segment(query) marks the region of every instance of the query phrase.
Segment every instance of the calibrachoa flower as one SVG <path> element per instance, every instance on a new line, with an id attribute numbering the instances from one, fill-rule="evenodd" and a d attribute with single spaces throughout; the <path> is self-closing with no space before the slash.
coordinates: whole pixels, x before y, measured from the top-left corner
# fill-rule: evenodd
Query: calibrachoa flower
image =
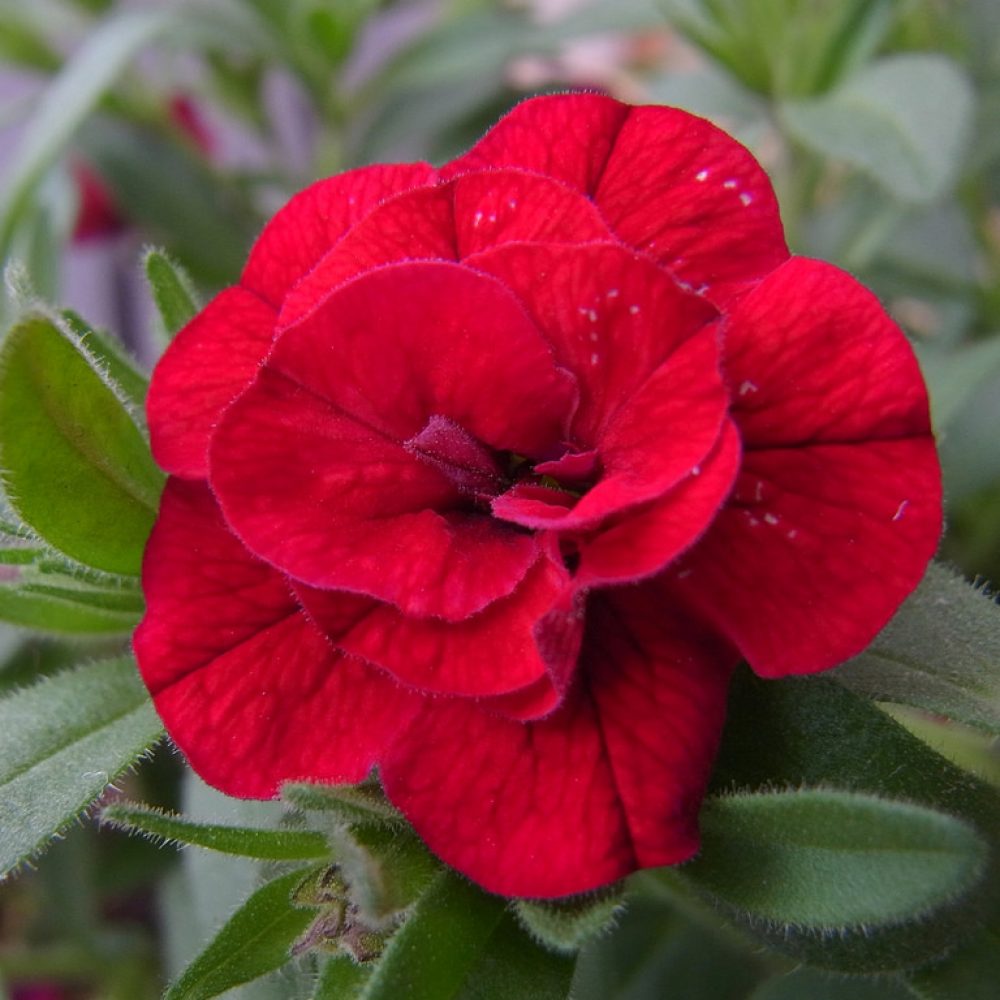
<path id="1" fill-rule="evenodd" d="M 770 183 L 747 151 L 709 123 L 675 109 L 627 106 L 597 95 L 562 95 L 523 102 L 466 155 L 438 170 L 422 164 L 365 167 L 315 184 L 291 200 L 262 233 L 238 285 L 222 292 L 181 332 L 155 372 L 148 401 L 154 454 L 171 475 L 144 565 L 148 612 L 134 640 L 141 669 L 169 732 L 204 779 L 234 796 L 273 797 L 283 781 L 355 782 L 377 767 L 387 794 L 441 858 L 494 892 L 545 897 L 584 891 L 644 867 L 682 862 L 698 849 L 696 818 L 722 728 L 728 677 L 741 658 L 765 678 L 821 671 L 862 650 L 916 584 L 936 546 L 941 523 L 940 482 L 923 383 L 907 342 L 870 293 L 836 267 L 788 255 Z"/>

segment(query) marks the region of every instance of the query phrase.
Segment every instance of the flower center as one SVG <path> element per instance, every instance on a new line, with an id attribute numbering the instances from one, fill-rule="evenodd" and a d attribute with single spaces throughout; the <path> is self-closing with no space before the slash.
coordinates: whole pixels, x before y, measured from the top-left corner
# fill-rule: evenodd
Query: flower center
<path id="1" fill-rule="evenodd" d="M 559 457 L 547 458 L 534 462 L 529 458 L 510 452 L 498 452 L 488 447 L 457 422 L 445 416 L 433 415 L 420 432 L 403 443 L 404 450 L 442 472 L 460 491 L 479 503 L 485 504 L 517 484 L 538 485 L 562 491 L 578 498 L 594 484 L 599 475 L 599 460 L 596 451 L 576 451 L 569 445 L 562 445 L 552 450 Z"/>

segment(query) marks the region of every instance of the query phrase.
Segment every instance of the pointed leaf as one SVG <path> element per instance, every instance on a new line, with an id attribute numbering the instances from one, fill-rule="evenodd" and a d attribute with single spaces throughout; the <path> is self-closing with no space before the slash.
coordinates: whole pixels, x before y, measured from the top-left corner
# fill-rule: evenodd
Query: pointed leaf
<path id="1" fill-rule="evenodd" d="M 452 871 L 443 871 L 417 903 L 406 922 L 392 938 L 362 996 L 364 1000 L 395 1000 L 404 995 L 410 1000 L 450 1000 L 457 997 L 470 971 L 482 957 L 490 939 L 503 917 L 505 900 L 487 894 Z"/>
<path id="2" fill-rule="evenodd" d="M 282 796 L 285 801 L 301 810 L 329 813 L 332 819 L 343 823 L 350 827 L 361 826 L 406 826 L 405 818 L 388 800 L 377 785 L 367 783 L 356 785 L 330 785 L 299 783 L 286 783 L 282 789 Z"/>
<path id="3" fill-rule="evenodd" d="M 703 849 L 699 857 L 682 869 L 682 875 L 751 921 L 813 929 L 822 933 L 916 921 L 966 895 L 980 882 L 986 867 L 989 848 L 974 828 L 951 815 L 908 803 L 846 791 L 805 789 L 785 792 L 741 793 L 708 801 L 701 814 Z"/>
<path id="4" fill-rule="evenodd" d="M 0 827 L 4 832 L 0 847 L 0 874 L 6 874 L 45 845 L 46 841 L 64 828 L 120 774 L 127 769 L 159 739 L 162 728 L 130 657 L 91 664 L 55 675 L 0 700 Z"/>
<path id="5" fill-rule="evenodd" d="M 882 58 L 850 77 L 846 83 L 828 96 L 815 100 L 785 103 L 780 112 L 788 131 L 803 144 L 824 156 L 842 160 L 866 172 L 897 198 L 924 203 L 941 196 L 957 178 L 971 129 L 975 95 L 965 74 L 954 61 L 940 54 L 903 54 Z"/>
<path id="6" fill-rule="evenodd" d="M 311 1000 L 359 1000 L 374 967 L 370 965 L 360 965 L 347 957 L 337 957 L 326 962 L 322 969 L 314 991 Z"/>
<path id="7" fill-rule="evenodd" d="M 37 312 L 24 318 L 10 331 L 0 348 L 0 456 L 10 503 L 18 513 L 49 545 L 86 564 L 115 573 L 138 574 L 144 544 L 154 521 L 163 477 L 152 462 L 147 445 L 130 415 L 84 350 L 50 318 Z"/>
<path id="8" fill-rule="evenodd" d="M 141 616 L 141 611 L 103 606 L 99 603 L 76 599 L 77 595 L 56 590 L 11 584 L 0 584 L 0 620 L 15 625 L 47 632 L 73 634 L 114 635 L 126 633 L 133 629 Z"/>
<path id="9" fill-rule="evenodd" d="M 734 677 L 726 729 L 714 779 L 714 790 L 770 790 L 776 787 L 833 786 L 927 807 L 975 829 L 982 839 L 992 841 L 1000 824 L 1000 798 L 994 790 L 944 759 L 869 702 L 824 677 L 765 683 L 743 670 Z M 995 849 L 991 858 L 991 873 L 969 897 L 942 903 L 937 910 L 919 921 L 885 925 L 845 926 L 841 933 L 824 935 L 792 925 L 775 930 L 761 921 L 742 925 L 777 950 L 817 965 L 849 973 L 891 971 L 918 965 L 944 953 L 964 938 L 985 912 L 999 915 L 1000 899 L 993 889 L 1000 860 Z"/>
<path id="10" fill-rule="evenodd" d="M 196 292 L 187 273 L 163 251 L 154 248 L 147 251 L 144 261 L 144 270 L 160 317 L 167 335 L 173 336 L 194 317 L 200 308 Z"/>
<path id="11" fill-rule="evenodd" d="M 1000 606 L 981 590 L 969 585 L 958 574 L 939 564 L 931 564 L 921 584 L 864 653 L 840 666 L 831 676 L 850 689 L 865 696 L 911 705 L 984 729 L 993 734 L 1000 734 Z"/>
<path id="12" fill-rule="evenodd" d="M 548 949 L 572 954 L 585 943 L 608 927 L 624 909 L 622 886 L 617 884 L 605 890 L 560 900 L 540 900 L 518 899 L 513 902 L 514 913 L 526 931 Z"/>
<path id="13" fill-rule="evenodd" d="M 329 856 L 331 850 L 324 837 L 317 832 L 298 830 L 273 830 L 200 823 L 144 804 L 126 801 L 118 801 L 106 807 L 101 814 L 101 822 L 121 829 L 143 833 L 158 842 L 186 844 L 244 857 L 284 861 L 307 860 Z"/>
<path id="14" fill-rule="evenodd" d="M 76 335 L 87 352 L 97 363 L 109 382 L 119 390 L 133 407 L 140 413 L 144 405 L 149 383 L 147 376 L 138 370 L 136 362 L 129 355 L 123 345 L 108 333 L 94 329 L 79 315 L 71 310 L 63 310 L 61 316 L 70 331 Z"/>
<path id="15" fill-rule="evenodd" d="M 206 1000 L 281 967 L 289 959 L 291 946 L 315 918 L 315 910 L 296 908 L 291 901 L 291 894 L 307 874 L 300 869 L 275 879 L 256 891 L 237 911 L 208 946 L 168 989 L 163 1000 Z"/>

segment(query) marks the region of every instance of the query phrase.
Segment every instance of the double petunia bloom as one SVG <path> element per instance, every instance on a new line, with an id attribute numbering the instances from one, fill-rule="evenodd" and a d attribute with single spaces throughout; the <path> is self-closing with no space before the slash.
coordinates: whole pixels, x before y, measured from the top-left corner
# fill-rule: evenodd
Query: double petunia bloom
<path id="1" fill-rule="evenodd" d="M 273 797 L 283 781 L 356 782 L 377 766 L 385 791 L 437 855 L 490 890 L 539 898 L 584 891 L 644 867 L 682 862 L 698 850 L 697 814 L 722 729 L 728 680 L 741 659 L 766 678 L 821 671 L 862 650 L 920 580 L 941 528 L 940 478 L 922 380 L 907 341 L 867 290 L 834 266 L 788 255 L 770 183 L 747 151 L 711 124 L 675 109 L 627 106 L 597 95 L 566 95 L 523 102 L 464 156 L 438 170 L 422 164 L 365 167 L 318 183 L 293 198 L 261 234 L 238 285 L 221 292 L 178 336 L 154 373 L 148 409 L 154 455 L 171 474 L 143 567 L 148 612 L 134 640 L 140 667 L 170 734 L 203 778 L 233 796 Z"/>

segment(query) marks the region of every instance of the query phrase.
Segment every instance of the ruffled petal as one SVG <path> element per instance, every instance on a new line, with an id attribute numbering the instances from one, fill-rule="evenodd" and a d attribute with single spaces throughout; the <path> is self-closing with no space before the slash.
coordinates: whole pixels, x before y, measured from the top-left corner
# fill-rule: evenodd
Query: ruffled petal
<path id="1" fill-rule="evenodd" d="M 640 867 L 677 863 L 691 856 L 698 848 L 696 817 L 721 732 L 729 675 L 738 655 L 691 620 L 676 618 L 655 591 L 640 586 L 591 603 L 582 671 L 560 710 L 542 721 L 525 723 L 502 719 L 464 700 L 430 702 L 394 746 L 381 768 L 384 787 L 434 852 L 490 891 L 514 896 L 553 897 L 586 891 L 624 876 Z"/>
<path id="2" fill-rule="evenodd" d="M 579 564 L 576 576 L 576 586 L 585 587 L 638 581 L 660 571 L 695 544 L 712 522 L 733 486 L 740 463 L 739 435 L 728 421 L 715 448 L 688 476 L 665 496 L 637 510 L 630 510 L 612 520 L 590 535 L 579 540 Z"/>
<path id="3" fill-rule="evenodd" d="M 511 295 L 492 279 L 449 263 L 386 266 L 345 286 L 306 321 L 282 334 L 254 385 L 229 409 L 213 441 L 210 477 L 228 521 L 253 551 L 299 580 L 317 586 L 359 592 L 396 605 L 406 614 L 460 620 L 512 591 L 538 556 L 536 541 L 477 512 L 443 471 L 404 445 L 418 437 L 433 416 L 446 416 L 490 448 L 531 455 L 562 437 L 575 392 L 571 378 L 555 366 L 547 347 Z"/>
<path id="4" fill-rule="evenodd" d="M 593 203 L 576 191 L 552 179 L 515 170 L 500 170 L 463 176 L 436 187 L 419 188 L 400 195 L 379 206 L 345 235 L 300 283 L 290 290 L 283 306 L 279 326 L 290 326 L 314 310 L 334 289 L 363 272 L 382 265 L 417 260 L 458 261 L 485 248 L 520 241 L 578 243 L 613 237 Z"/>
<path id="5" fill-rule="evenodd" d="M 427 163 L 365 166 L 319 181 L 296 195 L 276 214 L 263 231 L 252 249 L 240 283 L 279 309 L 287 293 L 349 229 L 383 201 L 403 191 L 435 183 L 435 170 Z"/>
<path id="6" fill-rule="evenodd" d="M 381 673 L 340 655 L 304 616 L 282 577 L 248 553 L 228 531 L 206 486 L 171 478 L 164 492 L 159 519 L 148 544 L 142 573 L 148 611 L 133 640 L 139 668 L 171 736 L 204 779 L 232 796 L 271 798 L 286 780 L 348 782 L 361 780 L 417 707 L 417 700 Z"/>
<path id="7" fill-rule="evenodd" d="M 203 478 L 207 473 L 207 451 L 211 434 L 223 411 L 250 382 L 271 345 L 276 315 L 274 309 L 254 294 L 238 286 L 222 291 L 189 323 L 178 333 L 154 371 L 147 399 L 147 411 L 152 451 L 158 463 L 169 472 L 188 478 Z"/>
<path id="8" fill-rule="evenodd" d="M 676 593 L 707 617 L 739 647 L 758 674 L 774 677 L 826 669 L 863 650 L 919 581 L 938 544 L 942 524 L 940 471 L 930 427 L 926 392 L 909 344 L 869 292 L 837 268 L 813 261 L 793 260 L 770 276 L 735 308 L 728 325 L 725 367 L 735 395 L 732 414 L 742 432 L 746 456 L 732 498 L 701 543 L 683 561 L 674 583 Z"/>
<path id="9" fill-rule="evenodd" d="M 535 98 L 520 103 L 466 154 L 441 169 L 442 177 L 493 167 L 518 167 L 552 176 L 591 196 L 618 237 L 644 252 L 715 303 L 726 303 L 749 283 L 761 278 L 788 257 L 776 199 L 766 174 L 745 148 L 707 121 L 680 110 L 658 106 L 630 107 L 599 95 L 571 94 Z"/>
<path id="10" fill-rule="evenodd" d="M 575 375 L 581 396 L 570 431 L 581 445 L 590 446 L 600 440 L 618 411 L 677 349 L 718 315 L 711 305 L 682 289 L 662 270 L 619 245 L 602 243 L 585 246 L 557 246 L 542 244 L 504 246 L 468 257 L 467 265 L 495 276 L 519 298 L 529 315 L 552 346 L 557 362 Z M 706 381 L 718 383 L 718 376 L 709 370 Z"/>
<path id="11" fill-rule="evenodd" d="M 547 676 L 547 666 L 535 638 L 535 625 L 550 610 L 569 581 L 565 571 L 545 558 L 536 562 L 514 591 L 475 615 L 461 622 L 407 618 L 391 605 L 369 601 L 360 606 L 358 597 L 301 586 L 295 589 L 306 611 L 338 648 L 381 667 L 402 682 L 421 691 L 476 697 L 504 694 L 520 690 Z"/>

